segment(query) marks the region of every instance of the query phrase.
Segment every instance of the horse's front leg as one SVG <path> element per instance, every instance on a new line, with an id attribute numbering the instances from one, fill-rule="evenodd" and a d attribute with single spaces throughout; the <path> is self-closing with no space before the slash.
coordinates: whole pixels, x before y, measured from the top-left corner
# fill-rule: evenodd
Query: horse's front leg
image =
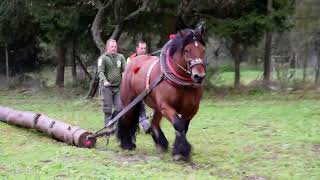
<path id="1" fill-rule="evenodd" d="M 161 113 L 172 123 L 175 130 L 176 134 L 175 142 L 174 142 L 172 154 L 174 158 L 174 160 L 181 160 L 188 161 L 190 160 L 191 146 L 189 142 L 187 141 L 186 136 L 187 128 L 188 130 L 189 121 L 186 120 L 181 118 L 173 108 L 168 105 L 163 105 L 161 109 Z"/>

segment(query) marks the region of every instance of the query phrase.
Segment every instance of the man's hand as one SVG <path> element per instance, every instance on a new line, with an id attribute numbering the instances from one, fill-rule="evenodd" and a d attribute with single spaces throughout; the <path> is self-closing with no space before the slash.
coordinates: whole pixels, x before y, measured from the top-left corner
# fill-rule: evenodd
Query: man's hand
<path id="1" fill-rule="evenodd" d="M 111 85 L 110 82 L 109 83 L 106 79 L 103 84 L 105 87 L 109 87 Z"/>

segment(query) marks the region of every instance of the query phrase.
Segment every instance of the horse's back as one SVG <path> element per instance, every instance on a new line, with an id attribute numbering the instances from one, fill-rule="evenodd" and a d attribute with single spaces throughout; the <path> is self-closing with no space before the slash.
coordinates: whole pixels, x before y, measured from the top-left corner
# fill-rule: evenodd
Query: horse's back
<path id="1" fill-rule="evenodd" d="M 145 55 L 141 55 L 134 58 L 133 58 L 127 66 L 124 72 L 121 84 L 120 92 L 121 98 L 125 104 L 130 101 L 138 95 L 145 90 L 146 86 L 147 74 L 149 70 L 150 72 L 149 68 L 157 61 L 158 61 L 158 57 L 154 56 Z"/>

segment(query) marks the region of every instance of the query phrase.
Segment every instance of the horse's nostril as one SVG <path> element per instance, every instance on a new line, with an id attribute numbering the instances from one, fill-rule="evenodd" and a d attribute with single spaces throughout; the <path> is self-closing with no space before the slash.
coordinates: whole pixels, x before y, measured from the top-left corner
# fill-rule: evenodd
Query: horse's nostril
<path id="1" fill-rule="evenodd" d="M 201 76 L 197 74 L 193 75 L 193 78 L 195 82 L 200 84 L 200 82 L 201 84 L 204 78 L 204 76 Z"/>

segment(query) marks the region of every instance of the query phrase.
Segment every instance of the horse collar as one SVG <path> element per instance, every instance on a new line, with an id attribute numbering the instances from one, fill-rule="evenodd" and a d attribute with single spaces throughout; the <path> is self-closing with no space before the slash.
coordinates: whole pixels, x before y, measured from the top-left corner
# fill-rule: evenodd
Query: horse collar
<path id="1" fill-rule="evenodd" d="M 191 77 L 186 77 L 179 74 L 173 66 L 172 64 L 173 60 L 170 56 L 169 53 L 170 48 L 168 48 L 167 53 L 167 59 L 166 59 L 169 69 L 172 73 L 175 76 L 179 79 L 183 81 L 192 82 L 192 81 Z M 191 72 L 190 72 L 186 69 L 180 65 L 176 63 L 176 65 L 186 73 L 186 74 L 191 75 Z"/>
<path id="2" fill-rule="evenodd" d="M 170 58 L 169 51 L 169 50 L 171 46 L 172 40 L 171 40 L 167 42 L 162 49 L 160 55 L 160 66 L 161 70 L 163 73 L 167 82 L 168 82 L 174 86 L 191 87 L 198 87 L 202 85 L 198 84 L 194 83 L 191 77 L 189 77 L 181 76 L 176 70 L 173 66 L 171 62 L 174 61 Z M 197 63 L 190 63 L 194 65 Z"/>

